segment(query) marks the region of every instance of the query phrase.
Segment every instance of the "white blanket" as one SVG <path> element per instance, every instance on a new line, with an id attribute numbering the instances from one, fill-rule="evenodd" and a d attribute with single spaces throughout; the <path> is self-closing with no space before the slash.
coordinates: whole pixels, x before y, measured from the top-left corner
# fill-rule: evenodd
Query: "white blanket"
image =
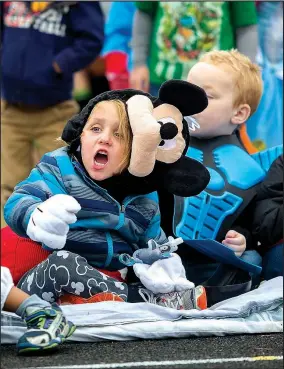
<path id="1" fill-rule="evenodd" d="M 140 303 L 134 304 L 118 302 L 103 302 L 91 304 L 71 305 L 62 307 L 67 317 L 77 325 L 77 329 L 69 341 L 92 342 L 102 340 L 123 340 L 146 339 L 157 339 L 173 337 L 206 336 L 220 336 L 233 334 L 258 333 L 274 333 L 283 331 L 283 277 L 278 277 L 261 284 L 259 288 L 237 297 L 223 301 L 205 310 L 200 311 L 196 310 L 180 311 L 146 303 Z M 24 332 L 26 328 L 23 322 L 13 314 L 4 312 L 1 317 L 1 344 L 15 343 Z"/>

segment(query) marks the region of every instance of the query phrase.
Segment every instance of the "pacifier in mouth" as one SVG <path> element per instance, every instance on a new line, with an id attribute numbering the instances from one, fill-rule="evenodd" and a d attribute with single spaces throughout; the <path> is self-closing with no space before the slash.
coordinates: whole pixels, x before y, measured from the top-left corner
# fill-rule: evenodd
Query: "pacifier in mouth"
<path id="1" fill-rule="evenodd" d="M 191 116 L 185 116 L 184 118 L 186 121 L 188 125 L 189 130 L 194 132 L 196 129 L 200 129 L 200 125 L 199 124 L 196 120 L 196 119 Z"/>

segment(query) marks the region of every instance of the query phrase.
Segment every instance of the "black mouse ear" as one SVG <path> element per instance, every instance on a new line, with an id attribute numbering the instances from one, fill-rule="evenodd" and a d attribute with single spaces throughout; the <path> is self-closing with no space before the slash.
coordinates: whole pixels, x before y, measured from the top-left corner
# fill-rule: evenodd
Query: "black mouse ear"
<path id="1" fill-rule="evenodd" d="M 188 157 L 182 156 L 178 161 L 172 164 L 170 168 L 165 174 L 163 179 L 163 183 L 166 184 L 166 190 L 171 193 L 178 196 L 184 197 L 188 197 L 195 196 L 202 192 L 207 186 L 210 180 L 210 174 L 206 167 L 203 164 L 196 160 Z"/>
<path id="2" fill-rule="evenodd" d="M 159 91 L 159 98 L 163 103 L 167 103 L 172 105 L 179 109 L 183 116 L 187 116 L 199 113 L 205 109 L 208 105 L 208 100 L 206 94 L 204 90 L 198 86 L 182 80 L 170 80 L 163 83 Z"/>

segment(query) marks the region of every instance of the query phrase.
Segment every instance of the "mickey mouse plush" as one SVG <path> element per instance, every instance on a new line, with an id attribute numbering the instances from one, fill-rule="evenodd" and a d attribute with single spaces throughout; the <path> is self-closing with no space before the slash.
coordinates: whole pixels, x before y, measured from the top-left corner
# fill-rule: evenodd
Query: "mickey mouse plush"
<path id="1" fill-rule="evenodd" d="M 208 102 L 204 90 L 195 85 L 179 80 L 171 80 L 166 82 L 161 86 L 158 98 L 138 90 L 131 89 L 110 91 L 99 95 L 91 100 L 81 112 L 69 120 L 62 134 L 62 138 L 69 146 L 69 150 L 74 152 L 80 144 L 80 136 L 92 110 L 97 103 L 105 100 L 118 99 L 123 101 L 126 105 L 133 134 L 132 154 L 128 170 L 118 177 L 125 189 L 129 188 L 137 194 L 144 194 L 156 191 L 165 191 L 171 194 L 186 197 L 193 196 L 201 192 L 208 184 L 210 177 L 206 168 L 196 160 L 184 156 L 188 148 L 189 142 L 189 134 L 188 125 L 184 117 L 199 113 L 207 107 Z"/>

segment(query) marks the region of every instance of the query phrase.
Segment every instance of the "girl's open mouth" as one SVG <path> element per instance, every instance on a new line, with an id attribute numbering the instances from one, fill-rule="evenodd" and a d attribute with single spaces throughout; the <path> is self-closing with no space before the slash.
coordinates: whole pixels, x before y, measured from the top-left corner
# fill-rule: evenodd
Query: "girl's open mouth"
<path id="1" fill-rule="evenodd" d="M 101 168 L 105 167 L 105 166 L 108 162 L 108 154 L 107 152 L 103 150 L 99 150 L 94 157 L 94 163 L 97 168 Z"/>

